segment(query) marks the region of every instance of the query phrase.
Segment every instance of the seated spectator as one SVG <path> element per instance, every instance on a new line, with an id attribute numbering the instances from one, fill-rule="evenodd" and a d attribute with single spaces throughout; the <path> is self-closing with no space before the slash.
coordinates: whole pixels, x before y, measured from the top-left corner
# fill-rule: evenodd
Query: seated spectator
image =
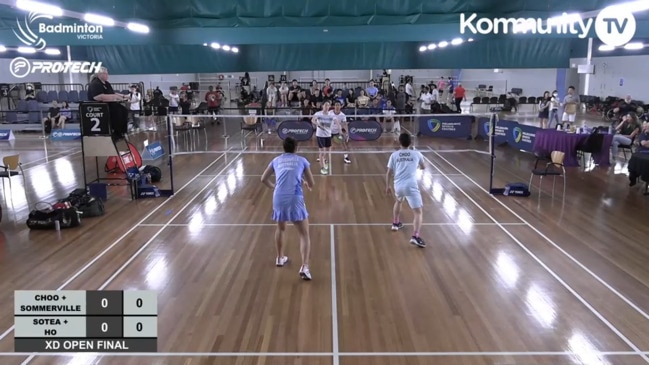
<path id="1" fill-rule="evenodd" d="M 297 105 L 297 106 L 301 105 L 300 98 L 302 91 L 301 87 L 298 85 L 298 81 L 296 79 L 292 79 L 292 84 L 289 88 L 288 93 L 288 102 L 292 105 Z"/>
<path id="2" fill-rule="evenodd" d="M 345 98 L 345 104 L 342 104 L 347 108 L 355 108 L 356 106 L 356 98 L 354 90 L 354 89 L 349 88 L 351 89 L 348 89 L 348 93 Z"/>
<path id="3" fill-rule="evenodd" d="M 338 89 L 335 94 L 334 99 L 335 102 L 339 102 L 341 105 L 342 106 L 346 105 L 346 99 L 343 95 L 343 91 L 342 89 Z"/>
<path id="4" fill-rule="evenodd" d="M 312 90 L 312 94 L 309 99 L 312 107 L 317 109 L 319 110 L 324 100 L 323 96 L 320 91 L 319 89 Z"/>
<path id="5" fill-rule="evenodd" d="M 52 129 L 65 129 L 65 117 L 62 116 L 60 112 L 60 108 L 57 101 L 53 101 L 52 105 L 49 109 L 47 117 L 42 120 L 44 124 L 46 133 L 50 133 Z"/>
<path id="6" fill-rule="evenodd" d="M 392 105 L 392 101 L 388 99 L 386 101 L 386 105 L 382 111 L 382 113 L 384 116 L 383 120 L 384 126 L 384 132 L 391 132 L 397 119 L 393 116 L 396 114 L 396 108 Z"/>
<path id="7" fill-rule="evenodd" d="M 371 103 L 370 107 L 369 112 L 372 115 L 379 115 L 383 114 L 383 108 L 381 105 L 381 99 L 379 98 L 374 98 Z M 374 116 L 369 119 L 373 119 L 379 121 L 379 118 Z"/>
<path id="8" fill-rule="evenodd" d="M 60 112 L 60 115 L 66 119 L 63 120 L 68 121 L 72 120 L 72 112 L 69 106 L 68 102 L 63 102 Z"/>
<path id="9" fill-rule="evenodd" d="M 642 129 L 642 133 L 640 133 L 639 140 L 639 144 L 637 152 L 648 153 L 649 153 L 649 122 L 644 122 L 643 125 Z"/>
<path id="10" fill-rule="evenodd" d="M 356 106 L 359 108 L 368 108 L 370 99 L 367 95 L 364 89 L 360 91 L 360 97 L 359 95 L 357 99 L 356 97 Z"/>
<path id="11" fill-rule="evenodd" d="M 311 123 L 312 121 L 312 116 L 314 111 L 312 107 L 311 108 L 311 103 L 309 99 L 304 99 L 303 102 L 301 109 L 302 121 L 308 122 Z"/>
<path id="12" fill-rule="evenodd" d="M 325 99 L 329 99 L 333 98 L 334 95 L 333 94 L 334 90 L 330 83 L 330 79 L 326 78 L 328 79 L 325 79 L 325 84 L 323 88 L 322 89 L 322 94 Z"/>
<path id="13" fill-rule="evenodd" d="M 369 85 L 365 90 L 367 94 L 370 98 L 375 98 L 377 95 L 379 90 L 375 87 L 374 81 L 370 80 Z"/>
<path id="14" fill-rule="evenodd" d="M 636 112 L 637 107 L 638 106 L 634 104 L 633 105 L 632 100 L 630 95 L 627 95 L 625 99 L 619 103 L 617 107 L 614 109 L 614 113 L 618 114 L 623 115 Z"/>
<path id="15" fill-rule="evenodd" d="M 632 114 L 625 114 L 622 119 L 622 120 L 615 129 L 616 133 L 613 137 L 611 148 L 612 155 L 613 157 L 613 161 L 617 160 L 618 155 L 619 151 L 619 145 L 628 145 L 632 144 L 634 137 L 640 132 L 640 127 L 634 115 Z"/>

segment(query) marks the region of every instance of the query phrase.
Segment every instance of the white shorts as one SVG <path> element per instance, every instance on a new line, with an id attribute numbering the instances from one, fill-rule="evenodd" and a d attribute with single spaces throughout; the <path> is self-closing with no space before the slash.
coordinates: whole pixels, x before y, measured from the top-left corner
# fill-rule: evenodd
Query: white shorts
<path id="1" fill-rule="evenodd" d="M 418 186 L 401 187 L 395 186 L 395 195 L 397 200 L 401 202 L 405 199 L 410 207 L 410 208 L 415 209 L 423 207 L 423 202 L 421 194 Z"/>
<path id="2" fill-rule="evenodd" d="M 569 114 L 564 112 L 562 118 L 562 122 L 575 122 L 575 120 L 576 114 Z"/>

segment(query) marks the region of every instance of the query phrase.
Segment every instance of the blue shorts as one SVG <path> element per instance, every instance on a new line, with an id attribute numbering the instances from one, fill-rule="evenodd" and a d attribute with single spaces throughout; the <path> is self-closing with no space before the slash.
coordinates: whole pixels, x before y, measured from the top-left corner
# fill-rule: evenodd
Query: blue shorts
<path id="1" fill-rule="evenodd" d="M 302 221 L 308 218 L 308 212 L 305 205 L 304 196 L 300 195 L 278 195 L 273 197 L 273 207 L 272 220 L 278 222 L 295 222 Z"/>
<path id="2" fill-rule="evenodd" d="M 396 186 L 394 187 L 396 199 L 401 202 L 405 199 L 408 203 L 408 204 L 412 209 L 423 208 L 423 200 L 418 186 L 412 186 L 402 187 Z"/>

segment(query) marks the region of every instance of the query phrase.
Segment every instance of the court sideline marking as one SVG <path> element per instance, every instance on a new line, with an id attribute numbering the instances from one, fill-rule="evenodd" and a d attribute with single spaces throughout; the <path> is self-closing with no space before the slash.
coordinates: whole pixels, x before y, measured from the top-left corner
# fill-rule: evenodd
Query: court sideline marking
<path id="1" fill-rule="evenodd" d="M 172 222 L 197 198 L 214 182 L 219 175 L 218 175 L 205 184 L 205 185 L 200 191 L 193 195 L 193 197 L 185 203 L 177 213 L 169 219 L 167 224 L 162 227 L 145 243 L 123 264 L 96 290 L 103 290 L 118 276 L 159 236 L 168 226 Z M 221 174 L 227 170 L 241 155 L 240 153 L 235 157 L 220 170 Z M 21 363 L 21 365 L 28 365 L 37 355 L 37 353 L 32 353 L 28 358 Z"/>
<path id="2" fill-rule="evenodd" d="M 336 256 L 335 243 L 335 227 L 332 223 L 330 226 L 330 234 L 331 278 L 331 297 L 332 319 L 332 335 L 333 365 L 339 365 L 340 361 L 339 352 L 339 344 L 338 321 L 337 294 L 337 290 L 336 265 L 335 261 Z"/>
<path id="3" fill-rule="evenodd" d="M 156 224 L 143 223 L 143 224 L 138 225 L 142 227 L 160 227 L 164 226 L 171 227 L 187 227 L 191 226 L 196 227 L 275 227 L 277 224 L 267 223 L 201 223 L 197 224 L 191 223 L 178 223 L 166 224 L 162 223 Z M 512 223 L 491 223 L 477 222 L 465 223 L 443 222 L 439 222 L 437 223 L 421 223 L 425 226 L 461 226 L 465 225 L 480 226 L 495 226 L 499 225 L 508 226 L 526 226 L 525 223 L 520 222 Z M 326 226 L 385 226 L 390 227 L 391 223 L 385 224 L 387 223 L 311 223 L 310 221 L 309 226 L 317 226 L 321 227 Z M 412 226 L 412 223 L 403 223 L 404 226 Z"/>
<path id="4" fill-rule="evenodd" d="M 140 221 L 134 225 L 121 236 L 112 243 L 74 274 L 60 286 L 56 290 L 61 290 L 63 289 L 87 270 L 112 249 L 128 235 L 138 228 L 140 224 L 144 223 L 147 219 L 155 213 L 167 203 L 171 199 L 167 197 L 161 204 L 156 207 Z M 204 172 L 210 168 L 227 154 L 223 154 L 216 159 L 179 189 L 174 192 L 174 196 L 181 192 L 184 189 L 201 176 L 200 174 Z M 0 342 L 10 333 L 15 329 L 15 325 L 13 325 L 0 335 Z"/>
<path id="5" fill-rule="evenodd" d="M 506 209 L 517 218 L 554 247 L 597 281 L 609 290 L 644 317 L 649 320 L 649 315 L 616 289 L 605 281 L 599 276 L 578 260 L 562 248 L 555 242 L 530 223 L 524 219 L 512 209 L 492 195 L 485 189 L 480 186 L 477 182 L 456 167 L 445 158 L 438 154 L 437 155 L 439 158 L 452 167 L 476 186 L 488 195 L 499 204 Z"/>
<path id="6" fill-rule="evenodd" d="M 624 342 L 649 364 L 649 357 L 643 354 L 641 350 L 614 326 L 586 300 L 529 249 L 506 228 L 502 225 L 492 216 L 463 189 L 449 177 L 447 176 L 447 180 L 452 184 L 470 201 L 490 219 L 504 232 L 524 251 L 556 280 L 599 319 Z M 441 173 L 443 172 L 429 159 L 422 155 L 425 160 Z M 450 165 L 454 167 L 457 171 L 462 172 L 456 168 L 444 159 Z M 523 222 L 525 222 L 521 217 L 517 217 Z M 439 158 L 443 158 L 438 154 Z"/>

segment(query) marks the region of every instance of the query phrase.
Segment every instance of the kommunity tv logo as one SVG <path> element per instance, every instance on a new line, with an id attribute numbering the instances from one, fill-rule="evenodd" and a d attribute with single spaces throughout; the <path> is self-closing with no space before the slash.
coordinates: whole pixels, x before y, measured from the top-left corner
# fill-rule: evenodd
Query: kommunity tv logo
<path id="1" fill-rule="evenodd" d="M 52 24 L 46 21 L 55 19 L 52 15 L 35 12 L 31 12 L 22 19 L 16 19 L 17 27 L 13 31 L 18 40 L 25 45 L 39 51 L 43 50 L 48 46 L 44 36 L 48 34 L 76 34 L 77 38 L 85 40 L 99 39 L 103 39 L 103 26 L 83 23 L 62 24 L 64 23 Z M 38 73 L 42 74 L 49 73 L 60 73 L 64 72 L 81 73 L 95 73 L 99 71 L 102 65 L 101 62 L 88 62 L 72 61 L 68 62 L 58 61 L 31 61 L 23 57 L 16 57 L 10 63 L 10 73 L 17 78 L 23 78 L 31 74 Z"/>
<path id="2" fill-rule="evenodd" d="M 519 33 L 528 33 L 544 35 L 574 35 L 582 39 L 588 37 L 594 24 L 595 32 L 600 41 L 608 46 L 617 47 L 624 45 L 632 40 L 636 32 L 636 19 L 630 10 L 618 5 L 619 6 L 610 6 L 600 11 L 595 19 L 591 18 L 584 19 L 578 16 L 572 16 L 564 13 L 563 16 L 551 18 L 479 18 L 476 13 L 468 15 L 460 13 L 460 34 L 468 33 L 476 35 Z"/>

